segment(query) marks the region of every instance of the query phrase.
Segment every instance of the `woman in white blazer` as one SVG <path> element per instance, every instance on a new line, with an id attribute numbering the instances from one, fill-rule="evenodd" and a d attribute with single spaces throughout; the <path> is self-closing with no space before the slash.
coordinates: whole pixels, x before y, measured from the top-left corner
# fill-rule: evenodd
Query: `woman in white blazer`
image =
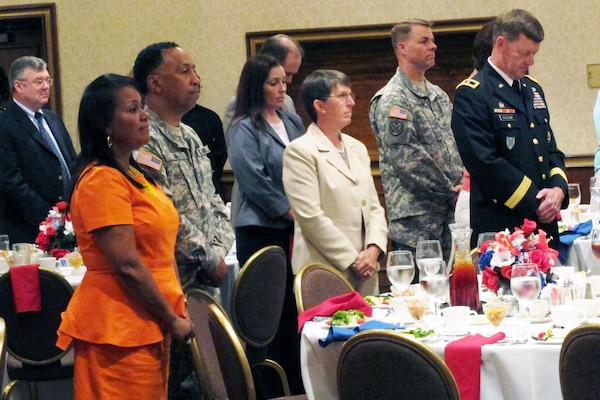
<path id="1" fill-rule="evenodd" d="M 384 258 L 387 245 L 387 223 L 383 208 L 380 204 L 371 173 L 370 160 L 366 147 L 359 141 L 341 132 L 351 122 L 354 99 L 349 78 L 341 72 L 332 70 L 317 70 L 307 77 L 301 88 L 302 102 L 313 122 L 305 134 L 290 144 L 284 152 L 283 171 L 283 184 L 295 216 L 295 230 L 292 257 L 292 266 L 295 274 L 303 266 L 311 262 L 322 262 L 333 266 L 341 271 L 362 295 L 378 294 L 378 262 Z"/>

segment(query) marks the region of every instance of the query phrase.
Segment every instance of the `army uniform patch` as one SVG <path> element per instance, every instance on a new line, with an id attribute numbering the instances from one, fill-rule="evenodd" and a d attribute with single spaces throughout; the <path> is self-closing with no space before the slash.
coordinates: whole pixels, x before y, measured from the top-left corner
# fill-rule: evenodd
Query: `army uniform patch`
<path id="1" fill-rule="evenodd" d="M 508 149 L 508 150 L 512 150 L 514 147 L 516 142 L 516 138 L 514 137 L 508 136 L 510 137 L 506 137 L 506 145 Z"/>
<path id="2" fill-rule="evenodd" d="M 390 123 L 389 130 L 391 135 L 396 136 L 400 135 L 403 131 L 404 127 L 404 123 L 399 120 L 395 119 L 390 121 Z"/>

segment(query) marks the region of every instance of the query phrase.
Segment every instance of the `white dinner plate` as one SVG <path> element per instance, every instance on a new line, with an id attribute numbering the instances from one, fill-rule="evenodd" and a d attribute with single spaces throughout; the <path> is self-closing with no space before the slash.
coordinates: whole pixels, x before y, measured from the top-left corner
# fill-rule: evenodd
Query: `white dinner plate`
<path id="1" fill-rule="evenodd" d="M 536 339 L 532 337 L 531 340 L 533 342 L 538 344 L 553 345 L 562 345 L 564 338 L 557 339 L 551 338 L 550 338 L 546 340 L 542 340 Z"/>
<path id="2" fill-rule="evenodd" d="M 542 317 L 532 317 L 530 318 L 530 322 L 535 324 L 536 323 L 543 323 L 550 322 L 551 320 L 551 316 L 549 315 Z"/>
<path id="3" fill-rule="evenodd" d="M 482 314 L 476 314 L 478 315 L 473 315 L 469 316 L 469 325 L 484 325 L 489 324 L 489 322 L 486 316 Z"/>

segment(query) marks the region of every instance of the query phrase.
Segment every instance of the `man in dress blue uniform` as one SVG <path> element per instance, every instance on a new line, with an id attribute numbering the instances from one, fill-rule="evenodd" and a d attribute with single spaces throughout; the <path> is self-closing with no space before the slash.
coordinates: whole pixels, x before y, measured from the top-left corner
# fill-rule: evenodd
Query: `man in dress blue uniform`
<path id="1" fill-rule="evenodd" d="M 463 163 L 471 173 L 471 224 L 473 228 L 472 245 L 476 244 L 478 233 L 522 226 L 524 218 L 535 220 L 551 239 L 550 245 L 556 249 L 559 241 L 556 217 L 560 209 L 568 206 L 567 185 L 563 153 L 557 148 L 543 91 L 538 82 L 526 75 L 545 35 L 542 26 L 534 16 L 525 10 L 513 10 L 498 17 L 494 29 L 492 54 L 480 72 L 472 78 L 464 80 L 456 89 L 452 119 L 452 127 Z"/>

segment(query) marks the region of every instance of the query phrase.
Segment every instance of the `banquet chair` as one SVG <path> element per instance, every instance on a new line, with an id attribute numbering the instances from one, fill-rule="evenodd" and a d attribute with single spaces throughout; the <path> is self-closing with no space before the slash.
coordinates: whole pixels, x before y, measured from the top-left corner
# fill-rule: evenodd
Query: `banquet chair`
<path id="1" fill-rule="evenodd" d="M 73 353 L 71 345 L 66 351 L 55 346 L 58 327 L 61 321 L 61 312 L 65 310 L 73 292 L 71 285 L 58 273 L 47 269 L 39 268 L 41 311 L 16 313 L 10 276 L 10 271 L 0 276 L 0 317 L 4 319 L 6 324 L 7 370 L 8 377 L 12 380 L 20 380 L 28 382 L 30 386 L 35 386 L 36 382 L 64 380 L 69 380 L 73 375 Z"/>
<path id="2" fill-rule="evenodd" d="M 246 355 L 254 374 L 275 372 L 281 385 L 281 393 L 288 396 L 290 392 L 288 380 L 285 372 L 281 365 L 274 360 L 267 358 L 267 348 L 277 333 L 281 318 L 284 300 L 287 277 L 287 258 L 283 249 L 278 246 L 266 246 L 253 254 L 242 267 L 234 285 L 231 303 L 231 321 L 238 336 L 245 344 Z"/>
<path id="3" fill-rule="evenodd" d="M 214 400 L 227 399 L 227 393 L 223 377 L 220 369 L 216 351 L 212 343 L 210 331 L 208 325 L 208 307 L 212 304 L 220 308 L 223 313 L 225 313 L 219 304 L 217 299 L 207 292 L 199 289 L 192 289 L 186 293 L 186 299 L 188 314 L 194 326 L 193 329 L 195 336 L 190 343 L 192 356 L 197 377 L 201 386 L 202 394 L 204 400 Z"/>
<path id="4" fill-rule="evenodd" d="M 600 357 L 600 325 L 596 324 L 584 324 L 571 330 L 564 339 L 561 349 L 559 359 L 559 376 L 562 395 L 564 400 L 573 400 L 598 399 L 600 391 Z"/>
<path id="5" fill-rule="evenodd" d="M 295 277 L 294 282 L 294 290 L 298 312 L 298 314 L 305 310 L 320 304 L 325 300 L 332 297 L 354 291 L 352 284 L 336 269 L 328 265 L 321 263 L 310 263 L 301 268 Z"/>
<path id="6" fill-rule="evenodd" d="M 376 399 L 381 400 L 416 400 L 442 399 L 459 400 L 460 396 L 457 385 L 449 369 L 442 359 L 424 344 L 405 335 L 387 330 L 369 330 L 357 334 L 349 339 L 342 348 L 338 364 L 337 386 L 340 400 Z"/>
<path id="7" fill-rule="evenodd" d="M 4 387 L 4 382 L 3 380 L 5 372 L 6 364 L 6 325 L 4 319 L 0 317 L 0 387 Z"/>
<path id="8" fill-rule="evenodd" d="M 229 399 L 234 400 L 256 400 L 256 395 L 252 372 L 242 344 L 229 320 L 223 311 L 217 306 L 213 304 L 208 306 L 208 323 L 212 339 L 217 355 L 222 374 L 225 379 L 225 385 Z M 291 396 L 278 397 L 277 399 L 281 399 L 300 400 L 307 399 L 306 395 L 295 395 Z"/>

